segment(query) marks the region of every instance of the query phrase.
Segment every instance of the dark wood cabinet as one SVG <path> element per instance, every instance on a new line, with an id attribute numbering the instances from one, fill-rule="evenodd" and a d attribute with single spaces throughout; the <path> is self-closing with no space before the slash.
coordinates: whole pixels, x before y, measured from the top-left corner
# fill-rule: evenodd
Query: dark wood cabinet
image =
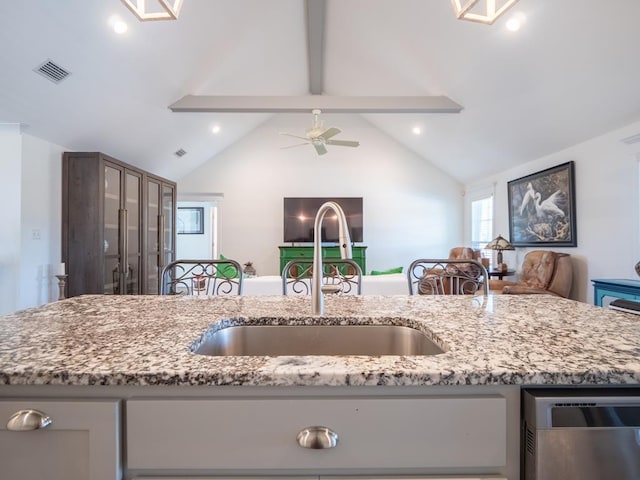
<path id="1" fill-rule="evenodd" d="M 175 183 L 159 177 L 97 152 L 65 152 L 63 156 L 62 199 L 62 259 L 67 265 L 67 296 L 86 294 L 153 294 L 159 292 L 159 273 L 164 265 L 175 258 L 175 219 L 176 187 Z"/>

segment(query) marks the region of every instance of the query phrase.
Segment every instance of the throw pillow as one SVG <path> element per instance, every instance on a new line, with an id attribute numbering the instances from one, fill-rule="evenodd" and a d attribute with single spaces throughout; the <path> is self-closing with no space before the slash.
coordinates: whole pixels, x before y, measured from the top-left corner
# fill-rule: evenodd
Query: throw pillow
<path id="1" fill-rule="evenodd" d="M 237 268 L 231 265 L 218 265 L 218 276 L 222 278 L 232 279 L 235 278 L 239 278 L 240 273 Z M 224 255 L 220 254 L 220 260 L 228 260 Z"/>
<path id="2" fill-rule="evenodd" d="M 401 267 L 397 267 L 382 271 L 372 270 L 370 274 L 373 275 L 380 275 L 393 274 L 402 273 L 403 269 L 402 265 Z"/>

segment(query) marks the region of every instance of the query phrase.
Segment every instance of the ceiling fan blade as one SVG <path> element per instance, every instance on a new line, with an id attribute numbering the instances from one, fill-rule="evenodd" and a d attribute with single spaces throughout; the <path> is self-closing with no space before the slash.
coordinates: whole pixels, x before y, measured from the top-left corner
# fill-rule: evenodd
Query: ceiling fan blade
<path id="1" fill-rule="evenodd" d="M 279 132 L 280 135 L 288 136 L 300 139 L 307 140 L 307 141 L 309 140 L 308 137 L 296 135 L 285 132 Z"/>
<path id="2" fill-rule="evenodd" d="M 335 127 L 330 127 L 318 136 L 324 138 L 325 140 L 330 138 L 342 132 L 341 131 L 341 130 Z"/>
<path id="3" fill-rule="evenodd" d="M 313 143 L 313 145 L 318 155 L 323 155 L 327 153 L 327 149 L 325 147 L 322 143 Z"/>
<path id="4" fill-rule="evenodd" d="M 361 144 L 357 141 L 341 140 L 328 140 L 327 139 L 326 144 L 330 145 L 341 146 L 353 147 L 357 147 Z"/>
<path id="5" fill-rule="evenodd" d="M 296 147 L 310 144 L 310 142 L 303 142 L 305 143 L 301 143 L 287 146 L 279 147 L 282 149 L 287 149 Z"/>

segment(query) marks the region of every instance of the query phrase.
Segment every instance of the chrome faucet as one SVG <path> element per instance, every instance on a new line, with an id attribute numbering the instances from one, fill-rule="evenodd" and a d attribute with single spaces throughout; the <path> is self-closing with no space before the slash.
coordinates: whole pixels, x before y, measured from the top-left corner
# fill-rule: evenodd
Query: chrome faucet
<path id="1" fill-rule="evenodd" d="M 345 214 L 340 205 L 333 201 L 329 201 L 321 205 L 316 215 L 314 223 L 314 251 L 312 273 L 312 313 L 315 315 L 324 315 L 324 294 L 322 282 L 323 272 L 321 241 L 321 229 L 324 218 L 326 214 L 329 210 L 333 210 L 337 217 L 339 232 L 339 244 L 341 259 L 350 259 L 352 255 L 351 242 Z"/>

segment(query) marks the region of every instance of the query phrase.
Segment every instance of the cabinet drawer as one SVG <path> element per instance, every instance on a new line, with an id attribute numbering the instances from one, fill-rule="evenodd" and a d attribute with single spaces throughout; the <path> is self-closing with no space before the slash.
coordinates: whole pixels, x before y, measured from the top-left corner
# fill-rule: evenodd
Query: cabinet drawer
<path id="1" fill-rule="evenodd" d="M 471 477 L 466 475 L 463 477 L 439 476 L 413 476 L 409 477 L 401 476 L 386 476 L 382 477 L 376 476 L 372 477 L 362 476 L 346 476 L 342 477 L 328 476 L 305 476 L 301 477 L 291 476 L 285 476 L 286 480 L 409 480 L 447 480 L 509 480 L 501 476 L 488 476 L 484 475 Z M 135 477 L 131 480 L 197 480 L 226 480 L 276 480 L 283 477 L 263 476 L 238 477 L 234 476 L 196 477 L 187 477 L 183 476 L 177 477 L 171 476 L 153 477 L 145 476 L 143 477 Z"/>
<path id="2" fill-rule="evenodd" d="M 506 400 L 499 396 L 467 397 L 310 399 L 286 398 L 255 400 L 132 400 L 127 402 L 127 456 L 130 469 L 342 469 L 363 468 L 410 469 L 430 467 L 498 467 L 506 464 Z M 298 432 L 309 426 L 326 426 L 338 434 L 338 444 L 333 449 L 314 450 L 300 447 L 296 439 Z"/>
<path id="3" fill-rule="evenodd" d="M 119 404 L 116 400 L 96 401 L 76 401 L 72 400 L 58 401 L 7 400 L 0 402 L 0 477 L 9 479 L 32 480 L 115 480 L 120 478 Z M 38 410 L 51 418 L 51 424 L 43 429 L 28 431 L 7 431 L 7 421 L 17 411 L 30 409 Z"/>

